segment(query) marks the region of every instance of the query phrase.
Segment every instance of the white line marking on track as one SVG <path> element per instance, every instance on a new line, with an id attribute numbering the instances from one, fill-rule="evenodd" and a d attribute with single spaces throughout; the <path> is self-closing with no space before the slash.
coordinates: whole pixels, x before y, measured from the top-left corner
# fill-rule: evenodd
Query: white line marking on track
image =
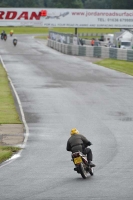
<path id="1" fill-rule="evenodd" d="M 5 65 L 1 56 L 0 55 L 0 59 L 3 66 L 7 74 L 8 78 L 8 79 L 10 82 L 12 88 L 16 97 L 19 107 L 21 113 L 22 121 L 24 124 L 26 131 L 24 141 L 22 145 L 17 145 L 21 148 L 23 149 L 21 150 L 16 154 L 9 159 L 3 163 L 1 164 L 0 168 L 10 163 L 14 160 L 21 156 L 21 153 L 24 148 L 25 148 L 28 138 L 29 134 L 29 128 L 26 122 L 23 110 L 22 105 L 20 101 L 19 97 L 13 84 L 10 78 L 9 78 L 7 70 Z"/>

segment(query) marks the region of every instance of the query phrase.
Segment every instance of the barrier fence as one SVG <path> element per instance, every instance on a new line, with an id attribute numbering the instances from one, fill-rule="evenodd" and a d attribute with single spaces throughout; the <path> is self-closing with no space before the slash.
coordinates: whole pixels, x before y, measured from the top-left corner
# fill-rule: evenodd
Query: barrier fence
<path id="1" fill-rule="evenodd" d="M 77 33 L 78 37 L 89 37 L 87 36 L 91 37 L 89 36 L 95 37 L 99 37 L 104 35 L 105 34 L 109 34 L 107 33 L 78 33 L 78 35 Z"/>
<path id="2" fill-rule="evenodd" d="M 122 60 L 133 61 L 133 52 L 132 48 L 131 50 L 116 48 L 115 48 L 100 46 L 83 46 L 70 44 L 66 44 L 62 43 L 49 39 L 48 40 L 47 45 L 52 48 L 56 50 L 65 54 L 79 56 L 93 57 L 102 58 L 111 58 L 119 60 Z"/>

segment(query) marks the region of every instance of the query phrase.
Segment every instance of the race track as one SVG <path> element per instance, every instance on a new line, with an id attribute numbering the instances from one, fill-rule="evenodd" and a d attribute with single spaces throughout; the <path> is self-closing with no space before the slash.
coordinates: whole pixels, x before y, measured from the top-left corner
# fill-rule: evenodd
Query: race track
<path id="1" fill-rule="evenodd" d="M 38 40 L 31 35 L 18 35 L 18 44 L 15 48 L 12 43 L 12 38 L 8 37 L 7 42 L 0 40 L 0 54 L 2 57 L 9 75 L 19 96 L 30 132 L 26 146 L 22 152 L 20 157 L 5 166 L 0 166 L 0 200 L 6 200 L 82 200 L 133 200 L 133 163 L 132 159 L 133 145 L 133 106 L 132 102 L 133 96 L 133 77 L 131 76 L 98 66 L 74 56 L 65 55 L 47 47 L 44 41 Z M 93 143 L 92 149 L 96 166 L 93 177 L 88 177 L 85 181 L 73 169 L 74 167 L 71 161 L 70 152 L 66 152 L 66 142 L 70 135 L 70 130 L 75 127 Z"/>

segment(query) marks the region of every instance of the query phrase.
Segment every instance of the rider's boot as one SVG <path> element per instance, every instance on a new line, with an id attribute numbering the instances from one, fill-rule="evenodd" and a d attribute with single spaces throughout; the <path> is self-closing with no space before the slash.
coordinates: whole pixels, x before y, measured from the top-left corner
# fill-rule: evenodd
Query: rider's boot
<path id="1" fill-rule="evenodd" d="M 91 167 L 95 167 L 96 165 L 90 161 L 88 161 L 88 165 Z"/>

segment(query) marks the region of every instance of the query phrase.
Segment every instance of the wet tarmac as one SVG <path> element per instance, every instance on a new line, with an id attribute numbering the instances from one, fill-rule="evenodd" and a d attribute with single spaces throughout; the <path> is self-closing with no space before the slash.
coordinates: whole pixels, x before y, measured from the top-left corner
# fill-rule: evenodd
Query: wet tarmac
<path id="1" fill-rule="evenodd" d="M 0 198 L 4 200 L 8 199 L 13 200 L 23 199 L 30 200 L 66 200 L 70 199 L 74 200 L 78 199 L 93 200 L 133 200 L 133 163 L 132 159 L 133 145 L 133 107 L 132 103 L 133 95 L 133 77 L 113 70 L 98 66 L 75 56 L 70 56 L 62 54 L 46 46 L 46 42 L 36 39 L 32 36 L 25 35 L 21 35 L 17 37 L 19 42 L 15 48 L 12 43 L 12 38 L 8 37 L 7 41 L 0 41 L 0 54 L 1 54 L 9 75 L 20 99 L 25 116 L 26 121 L 29 128 L 29 136 L 25 147 L 20 157 L 8 164 L 0 167 Z M 74 166 L 71 161 L 70 152 L 66 152 L 66 142 L 70 135 L 70 130 L 76 126 L 80 133 L 85 135 L 93 144 L 91 148 L 93 152 L 95 167 L 94 176 L 83 180 L 80 175 L 73 171 Z"/>

